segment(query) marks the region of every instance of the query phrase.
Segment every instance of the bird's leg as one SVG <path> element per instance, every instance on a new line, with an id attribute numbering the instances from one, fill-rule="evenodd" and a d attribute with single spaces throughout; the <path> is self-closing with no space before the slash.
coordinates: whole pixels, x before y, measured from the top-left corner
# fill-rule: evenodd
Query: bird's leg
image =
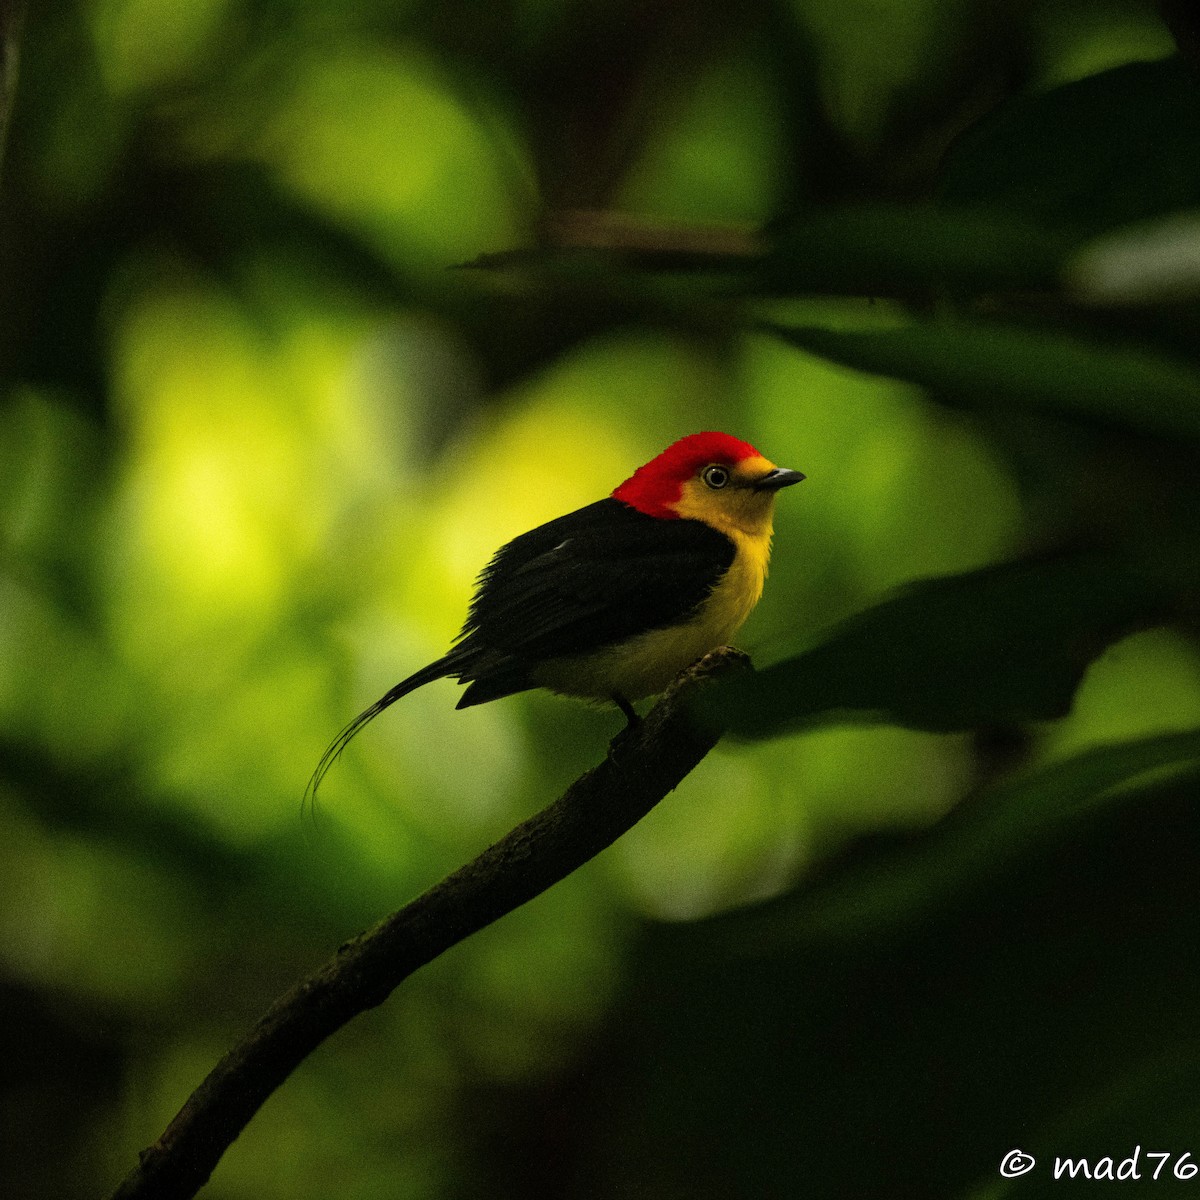
<path id="1" fill-rule="evenodd" d="M 640 724 L 641 718 L 632 705 L 621 693 L 614 692 L 611 697 L 613 701 L 620 709 L 627 719 L 629 729 Z"/>

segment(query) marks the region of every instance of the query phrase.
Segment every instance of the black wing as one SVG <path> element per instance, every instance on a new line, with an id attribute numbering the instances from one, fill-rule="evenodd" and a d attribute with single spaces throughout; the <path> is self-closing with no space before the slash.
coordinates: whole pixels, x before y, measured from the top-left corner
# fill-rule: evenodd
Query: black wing
<path id="1" fill-rule="evenodd" d="M 552 521 L 514 539 L 498 552 L 482 574 L 458 642 L 446 655 L 398 684 L 344 728 L 322 757 L 306 792 L 314 798 L 322 779 L 347 744 L 363 726 L 410 690 L 448 675 L 470 684 L 457 707 L 481 703 L 534 686 L 528 668 L 545 659 L 587 652 L 618 643 L 638 633 L 679 623 L 705 600 L 735 558 L 735 545 L 703 522 L 688 519 L 666 520 L 650 517 L 611 497 Z"/>
<path id="2" fill-rule="evenodd" d="M 448 657 L 467 661 L 477 653 L 495 660 L 496 652 L 513 662 L 525 663 L 586 652 L 621 642 L 638 633 L 675 624 L 700 606 L 733 561 L 737 548 L 722 534 L 696 519 L 656 519 L 610 497 L 520 535 L 500 550 L 482 574 L 457 646 Z"/>

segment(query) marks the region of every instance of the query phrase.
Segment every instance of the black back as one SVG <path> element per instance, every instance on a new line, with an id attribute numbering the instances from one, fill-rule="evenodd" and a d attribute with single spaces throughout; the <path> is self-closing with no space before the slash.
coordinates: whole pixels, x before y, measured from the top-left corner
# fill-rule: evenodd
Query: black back
<path id="1" fill-rule="evenodd" d="M 499 667 L 498 659 L 507 658 L 514 666 L 560 656 L 584 653 L 621 642 L 638 633 L 679 623 L 702 604 L 733 561 L 737 549 L 727 537 L 699 520 L 653 518 L 610 496 L 520 535 L 499 550 L 482 574 L 456 649 L 448 657 L 462 661 L 467 678 L 472 672 L 468 661 L 480 654 Z"/>

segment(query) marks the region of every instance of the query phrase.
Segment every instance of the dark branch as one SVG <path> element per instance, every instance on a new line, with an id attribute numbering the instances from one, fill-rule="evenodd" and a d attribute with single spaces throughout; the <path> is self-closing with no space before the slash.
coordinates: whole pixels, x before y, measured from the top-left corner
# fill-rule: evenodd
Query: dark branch
<path id="1" fill-rule="evenodd" d="M 224 1152 L 262 1104 L 313 1049 L 357 1015 L 383 1002 L 406 977 L 453 945 L 546 890 L 606 847 L 645 815 L 692 770 L 719 739 L 720 730 L 698 728 L 685 711 L 690 698 L 714 676 L 750 667 L 747 657 L 734 649 L 720 648 L 693 665 L 676 680 L 645 719 L 625 729 L 612 742 L 606 759 L 576 780 L 559 799 L 373 929 L 347 942 L 333 959 L 277 1000 L 244 1040 L 228 1052 L 186 1102 L 158 1141 L 141 1153 L 140 1162 L 113 1193 L 114 1200 L 181 1200 L 194 1195 L 205 1183 Z"/>

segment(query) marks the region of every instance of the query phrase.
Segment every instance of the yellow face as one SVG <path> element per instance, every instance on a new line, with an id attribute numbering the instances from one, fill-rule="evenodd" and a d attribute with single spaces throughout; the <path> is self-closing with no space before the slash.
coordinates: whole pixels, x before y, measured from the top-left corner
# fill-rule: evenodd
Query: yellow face
<path id="1" fill-rule="evenodd" d="M 731 536 L 741 535 L 756 539 L 770 537 L 776 495 L 779 488 L 803 478 L 794 472 L 783 472 L 765 457 L 755 456 L 743 460 L 732 466 L 721 463 L 705 464 L 683 484 L 680 499 L 672 506 L 681 517 L 699 519 Z"/>

